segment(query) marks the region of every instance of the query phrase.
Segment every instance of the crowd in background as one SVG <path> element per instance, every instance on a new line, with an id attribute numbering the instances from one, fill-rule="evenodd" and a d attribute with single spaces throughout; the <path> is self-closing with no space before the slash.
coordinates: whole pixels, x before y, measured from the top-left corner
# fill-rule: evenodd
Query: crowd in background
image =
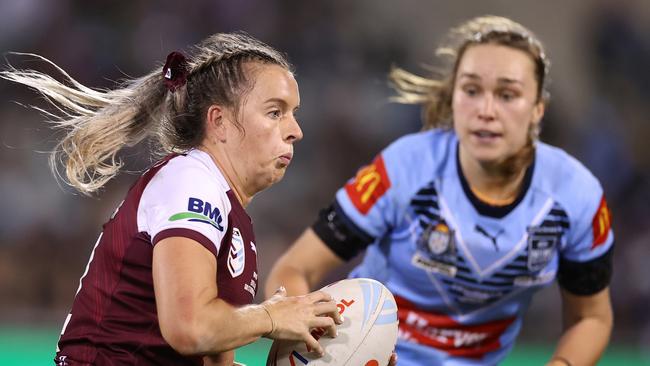
<path id="1" fill-rule="evenodd" d="M 433 61 L 433 50 L 447 28 L 478 14 L 505 15 L 530 27 L 545 43 L 551 57 L 551 103 L 543 122 L 542 140 L 566 149 L 586 165 L 602 181 L 612 212 L 616 236 L 615 265 L 612 294 L 615 313 L 614 344 L 650 345 L 650 121 L 650 4 L 643 0 L 562 2 L 448 1 L 328 1 L 194 0 L 190 2 L 141 0 L 126 2 L 56 0 L 0 1 L 0 48 L 7 61 L 17 67 L 54 70 L 25 56 L 5 54 L 9 51 L 34 52 L 51 59 L 85 85 L 107 89 L 123 77 L 138 76 L 160 66 L 168 53 L 194 43 L 215 32 L 243 30 L 287 53 L 295 68 L 303 103 L 298 115 L 306 138 L 296 147 L 295 158 L 283 182 L 258 196 L 248 208 L 256 227 L 262 280 L 274 260 L 315 217 L 319 209 L 328 204 L 336 189 L 395 137 L 421 129 L 419 108 L 388 103 L 391 92 L 385 76 L 393 64 L 424 75 Z M 97 236 L 129 186 L 149 163 L 146 144 L 127 149 L 122 155 L 128 170 L 93 198 L 83 197 L 58 184 L 47 166 L 48 153 L 59 135 L 48 129 L 44 116 L 23 106 L 33 104 L 43 108 L 47 105 L 25 89 L 2 81 L 0 91 L 0 324 L 58 324 L 64 320 Z M 557 289 L 551 288 L 548 296 L 538 296 L 527 318 L 523 341 L 548 341 L 560 333 L 552 319 L 561 317 Z"/>

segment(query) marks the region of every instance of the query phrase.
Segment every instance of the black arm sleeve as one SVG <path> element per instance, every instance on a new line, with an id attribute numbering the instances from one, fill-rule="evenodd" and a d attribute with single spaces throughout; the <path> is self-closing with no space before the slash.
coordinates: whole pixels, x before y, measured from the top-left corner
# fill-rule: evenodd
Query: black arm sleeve
<path id="1" fill-rule="evenodd" d="M 340 258 L 346 261 L 350 260 L 374 241 L 374 238 L 363 231 L 348 218 L 345 215 L 336 201 L 330 206 L 320 211 L 319 215 L 312 228 L 319 238 Z"/>
<path id="2" fill-rule="evenodd" d="M 611 279 L 613 268 L 612 263 L 613 251 L 614 245 L 610 249 L 598 258 L 585 262 L 576 262 L 560 258 L 558 274 L 558 281 L 561 287 L 575 295 L 587 296 L 592 295 L 600 291 L 609 285 Z"/>

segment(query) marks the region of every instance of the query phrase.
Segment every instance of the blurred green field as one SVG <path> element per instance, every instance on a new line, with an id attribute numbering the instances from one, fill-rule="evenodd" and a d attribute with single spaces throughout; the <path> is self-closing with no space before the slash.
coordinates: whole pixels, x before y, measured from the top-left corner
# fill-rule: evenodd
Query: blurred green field
<path id="1" fill-rule="evenodd" d="M 58 337 L 58 329 L 46 328 L 0 328 L 0 365 L 5 366 L 30 366 L 53 365 L 54 348 Z M 510 356 L 502 365 L 511 366 L 544 365 L 552 351 L 550 346 L 518 345 Z M 638 351 L 621 347 L 610 347 L 605 356 L 598 365 L 613 366 L 650 366 L 650 354 L 643 355 Z M 270 341 L 264 339 L 236 351 L 236 360 L 250 366 L 265 365 L 266 355 L 270 346 Z"/>

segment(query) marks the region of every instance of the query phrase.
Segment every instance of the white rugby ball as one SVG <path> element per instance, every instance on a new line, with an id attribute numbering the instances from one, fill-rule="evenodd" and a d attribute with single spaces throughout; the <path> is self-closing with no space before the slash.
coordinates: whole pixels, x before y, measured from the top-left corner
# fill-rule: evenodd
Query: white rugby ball
<path id="1" fill-rule="evenodd" d="M 397 338 L 398 327 L 397 308 L 393 295 L 387 288 L 377 281 L 365 278 L 340 280 L 321 289 L 333 297 L 344 320 L 342 324 L 337 326 L 338 334 L 337 338 L 331 338 L 318 329 L 311 333 L 317 337 L 325 352 L 324 357 L 319 357 L 314 353 L 308 351 L 305 342 L 274 340 L 267 359 L 267 366 L 301 366 L 305 365 L 314 366 L 328 365 L 345 366 L 386 366 L 394 349 Z"/>

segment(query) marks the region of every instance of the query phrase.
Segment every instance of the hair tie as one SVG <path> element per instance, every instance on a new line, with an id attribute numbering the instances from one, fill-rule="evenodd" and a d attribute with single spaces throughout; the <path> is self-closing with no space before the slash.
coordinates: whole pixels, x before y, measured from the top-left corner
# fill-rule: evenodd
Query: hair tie
<path id="1" fill-rule="evenodd" d="M 188 73 L 188 67 L 186 57 L 180 52 L 174 51 L 168 55 L 162 71 L 164 84 L 168 90 L 172 92 L 186 84 Z"/>

